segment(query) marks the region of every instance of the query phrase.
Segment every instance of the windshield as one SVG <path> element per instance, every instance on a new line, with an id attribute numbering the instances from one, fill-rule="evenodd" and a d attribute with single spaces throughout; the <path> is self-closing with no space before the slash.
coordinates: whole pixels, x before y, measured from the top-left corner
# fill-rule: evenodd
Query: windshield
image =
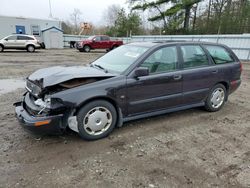
<path id="1" fill-rule="evenodd" d="M 109 72 L 120 73 L 124 72 L 127 68 L 135 62 L 142 54 L 148 50 L 148 47 L 135 46 L 129 45 L 123 45 L 125 46 L 121 46 L 101 57 L 92 63 L 92 65 L 98 65 Z"/>
<path id="2" fill-rule="evenodd" d="M 87 40 L 91 40 L 96 36 L 91 36 L 87 38 Z"/>

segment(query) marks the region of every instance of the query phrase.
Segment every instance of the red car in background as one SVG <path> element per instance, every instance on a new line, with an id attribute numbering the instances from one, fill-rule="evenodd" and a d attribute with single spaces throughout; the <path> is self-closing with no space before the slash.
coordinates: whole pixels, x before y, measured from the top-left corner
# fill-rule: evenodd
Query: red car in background
<path id="1" fill-rule="evenodd" d="M 94 35 L 96 36 L 92 36 L 83 41 L 78 42 L 76 48 L 81 52 L 90 52 L 90 50 L 95 49 L 106 49 L 108 51 L 120 46 L 123 45 L 123 41 L 115 40 L 111 41 L 109 36 L 103 35 Z"/>

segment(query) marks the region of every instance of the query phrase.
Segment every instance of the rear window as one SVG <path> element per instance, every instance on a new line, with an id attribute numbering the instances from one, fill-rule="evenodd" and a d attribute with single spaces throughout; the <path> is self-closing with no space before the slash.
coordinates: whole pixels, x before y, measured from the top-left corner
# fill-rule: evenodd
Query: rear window
<path id="1" fill-rule="evenodd" d="M 217 64 L 222 64 L 227 63 L 234 62 L 234 60 L 228 51 L 224 48 L 220 46 L 204 45 L 204 46 L 208 51 L 209 53 L 212 57 L 216 65 Z"/>

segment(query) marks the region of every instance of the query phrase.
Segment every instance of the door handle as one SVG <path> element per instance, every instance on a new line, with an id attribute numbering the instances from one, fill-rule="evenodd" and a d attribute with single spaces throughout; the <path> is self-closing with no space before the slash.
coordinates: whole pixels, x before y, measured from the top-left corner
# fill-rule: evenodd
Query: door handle
<path id="1" fill-rule="evenodd" d="M 214 74 L 218 73 L 218 70 L 213 70 L 212 73 Z"/>
<path id="2" fill-rule="evenodd" d="M 175 80 L 180 80 L 182 77 L 182 75 L 174 75 L 173 78 Z"/>

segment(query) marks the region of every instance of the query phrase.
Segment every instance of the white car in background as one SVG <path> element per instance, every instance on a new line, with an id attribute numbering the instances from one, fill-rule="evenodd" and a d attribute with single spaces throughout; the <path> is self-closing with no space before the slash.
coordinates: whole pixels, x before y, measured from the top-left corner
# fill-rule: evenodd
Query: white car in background
<path id="1" fill-rule="evenodd" d="M 0 40 L 0 52 L 4 51 L 6 49 L 15 49 L 26 50 L 29 52 L 34 52 L 36 48 L 37 49 L 41 48 L 41 44 L 34 36 L 30 35 L 18 34 L 14 34 L 16 35 L 10 35 Z"/>

